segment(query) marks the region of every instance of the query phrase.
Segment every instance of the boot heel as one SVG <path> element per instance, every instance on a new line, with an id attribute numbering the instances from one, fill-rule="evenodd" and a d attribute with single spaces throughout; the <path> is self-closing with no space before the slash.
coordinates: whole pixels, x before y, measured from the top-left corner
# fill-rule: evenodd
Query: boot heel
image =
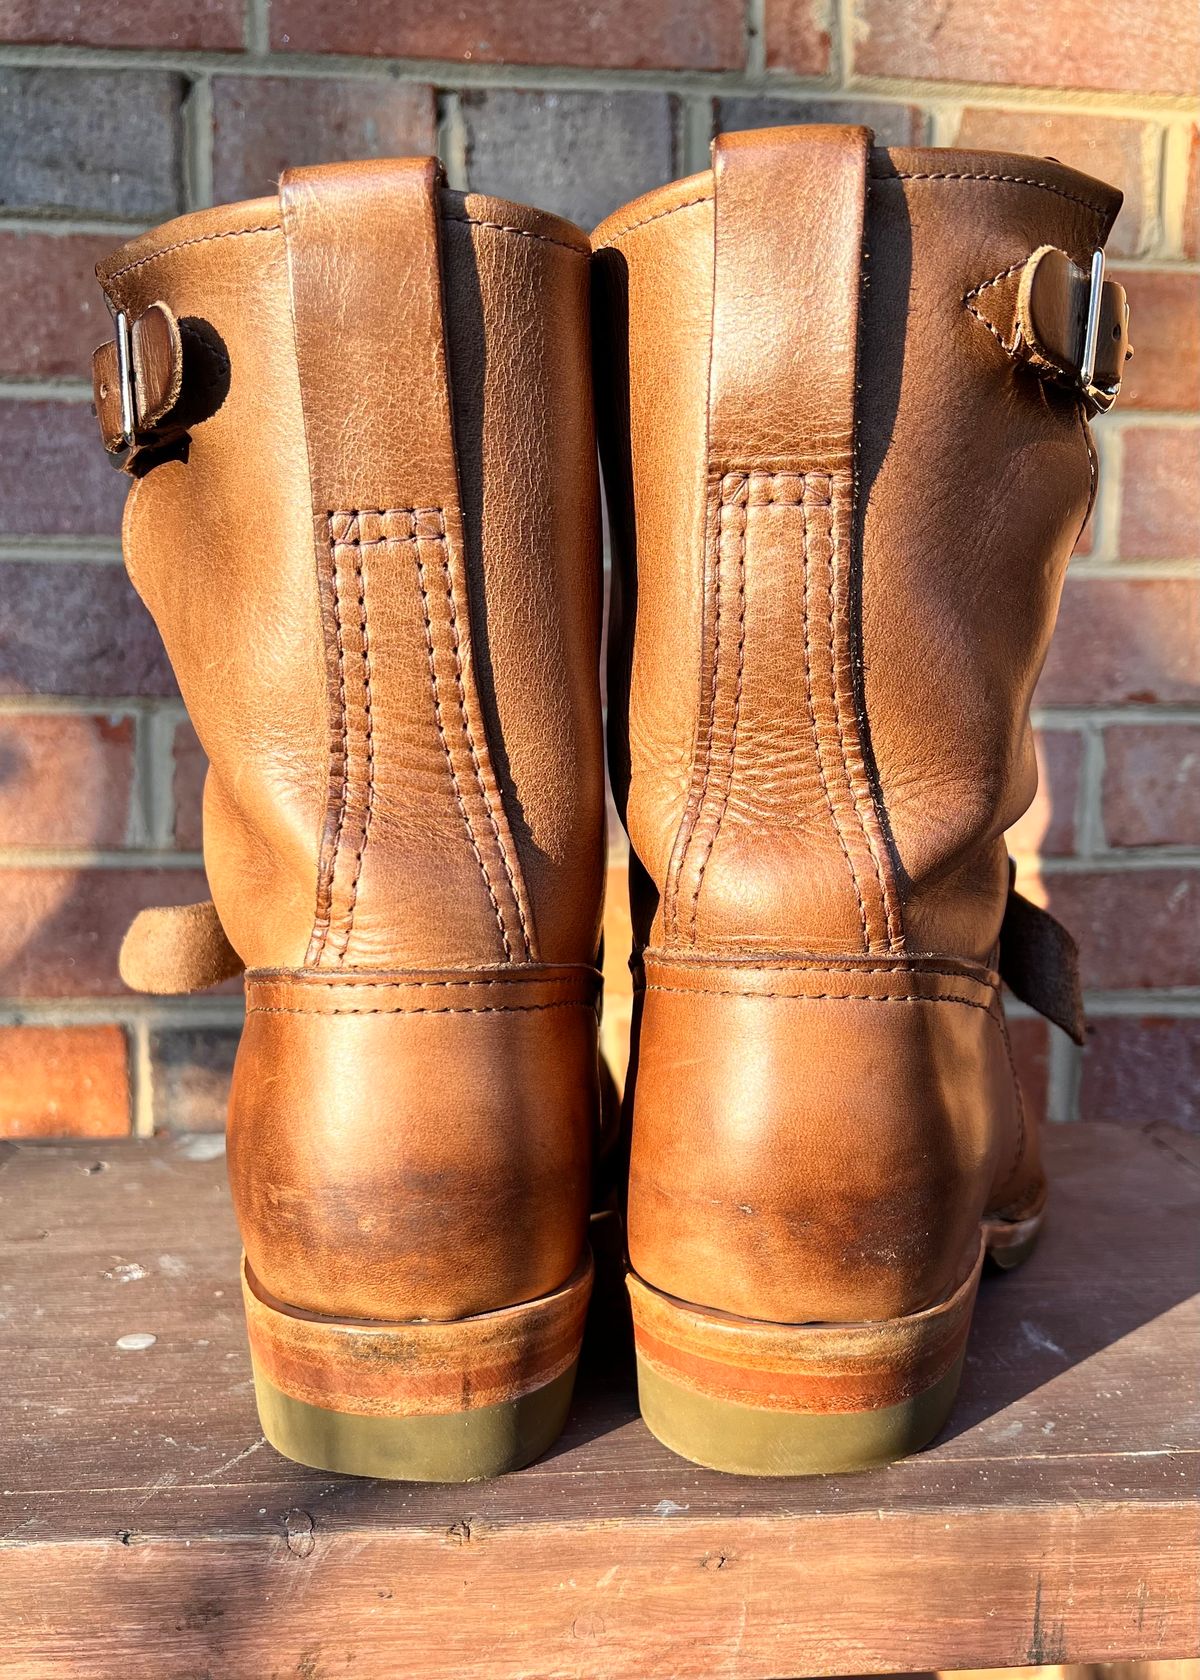
<path id="1" fill-rule="evenodd" d="M 562 1288 L 539 1299 L 457 1321 L 378 1322 L 330 1319 L 289 1307 L 265 1292 L 243 1260 L 243 1290 L 259 1417 L 267 1439 L 285 1456 L 313 1468 L 361 1476 L 408 1481 L 463 1482 L 495 1476 L 526 1465 L 549 1448 L 563 1427 L 571 1397 L 594 1270 L 589 1252 Z"/>
<path id="2" fill-rule="evenodd" d="M 923 1448 L 945 1423 L 957 1391 L 984 1252 L 983 1243 L 970 1273 L 945 1302 L 909 1316 L 875 1323 L 792 1325 L 747 1320 L 692 1305 L 658 1293 L 633 1273 L 628 1280 L 632 1300 L 641 1412 L 652 1433 L 674 1452 L 709 1468 L 749 1475 L 792 1475 L 853 1471 L 891 1462 Z"/>

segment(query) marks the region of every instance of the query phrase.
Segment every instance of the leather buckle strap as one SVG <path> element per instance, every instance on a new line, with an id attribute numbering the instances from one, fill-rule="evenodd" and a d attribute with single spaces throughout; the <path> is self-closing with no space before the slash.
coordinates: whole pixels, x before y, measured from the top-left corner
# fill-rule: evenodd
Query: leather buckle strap
<path id="1" fill-rule="evenodd" d="M 161 446 L 182 435 L 184 428 L 177 413 L 183 386 L 184 355 L 180 326 L 165 303 L 154 302 L 137 318 L 113 307 L 114 338 L 94 351 L 92 361 L 94 405 L 105 449 L 116 467 L 129 471 L 140 450 Z"/>
<path id="2" fill-rule="evenodd" d="M 1129 342 L 1129 310 L 1124 287 L 1106 277 L 1104 252 L 1096 250 L 1086 271 L 1055 246 L 1042 246 L 1027 259 L 973 289 L 965 299 L 968 309 L 987 325 L 1013 359 L 1028 366 L 1041 377 L 1076 388 L 1091 413 L 1109 411 L 1119 395 L 1125 363 L 1132 354 Z"/>
<path id="3" fill-rule="evenodd" d="M 1080 1046 L 1085 1042 L 1086 1030 L 1079 966 L 1078 948 L 1070 932 L 1050 913 L 1019 894 L 1011 885 L 1000 933 L 998 967 L 1002 979 L 1016 997 L 1064 1031 Z"/>
<path id="4" fill-rule="evenodd" d="M 1055 247 L 1043 247 L 1032 255 L 1022 274 L 1017 303 L 1017 323 L 1026 354 L 1034 365 L 1077 385 L 1094 411 L 1108 412 L 1119 394 L 1125 362 L 1132 353 L 1128 344 L 1129 310 L 1124 287 L 1106 279 L 1104 251 L 1096 250 L 1087 273 Z"/>

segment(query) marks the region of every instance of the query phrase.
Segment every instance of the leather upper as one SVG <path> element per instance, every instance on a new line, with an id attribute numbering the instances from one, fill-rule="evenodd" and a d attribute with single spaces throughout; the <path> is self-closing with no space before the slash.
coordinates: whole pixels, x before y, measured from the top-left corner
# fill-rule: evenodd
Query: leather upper
<path id="1" fill-rule="evenodd" d="M 111 345 L 96 353 L 97 405 L 104 437 L 132 479 L 123 531 L 127 568 L 158 624 L 209 763 L 204 802 L 204 855 L 214 904 L 140 918 L 124 948 L 125 973 L 161 988 L 227 975 L 235 954 L 247 968 L 247 1019 L 230 1094 L 229 1176 L 249 1262 L 262 1287 L 293 1308 L 359 1319 L 459 1318 L 546 1294 L 573 1274 L 585 1244 L 590 1158 L 599 1121 L 597 1027 L 605 820 L 599 686 L 599 527 L 589 344 L 587 239 L 567 223 L 502 201 L 445 191 L 434 159 L 289 170 L 276 198 L 188 216 L 124 247 L 99 272 L 130 351 L 131 394 Z"/>
<path id="2" fill-rule="evenodd" d="M 205 796 L 205 862 L 222 925 L 247 966 L 439 964 L 478 961 L 593 962 L 598 940 L 603 811 L 596 654 L 599 635 L 598 527 L 588 347 L 586 240 L 567 224 L 502 202 L 438 189 L 430 160 L 290 172 L 279 198 L 191 215 L 123 248 L 100 268 L 107 296 L 138 325 L 162 301 L 184 328 L 197 319 L 219 340 L 231 368 L 225 398 L 172 449 L 139 459 L 123 523 L 127 567 L 161 630 L 210 765 Z"/>
<path id="3" fill-rule="evenodd" d="M 637 1012 L 628 1242 L 634 1267 L 651 1285 L 701 1305 L 777 1321 L 894 1315 L 922 1307 L 956 1285 L 983 1211 L 1031 1207 L 1043 1193 L 1035 1139 L 1016 1084 L 995 974 L 1011 884 L 1003 834 L 1033 799 L 1036 777 L 1028 708 L 1053 625 L 1066 564 L 1095 494 L 1096 461 L 1086 421 L 1097 405 L 1081 370 L 1091 259 L 1110 229 L 1121 195 L 1052 162 L 985 153 L 874 149 L 864 129 L 810 127 L 721 136 L 711 170 L 628 205 L 595 230 L 602 447 L 616 554 L 609 674 L 611 760 L 616 798 L 629 830 L 635 950 L 647 977 Z M 1048 983 L 1023 938 L 1049 963 L 1070 951 L 1027 915 L 1011 915 L 1006 969 L 1075 1032 L 1079 1008 L 1069 985 Z M 1093 377 L 1115 380 L 1128 345 L 1123 292 L 1109 283 L 1095 297 L 1109 343 Z"/>

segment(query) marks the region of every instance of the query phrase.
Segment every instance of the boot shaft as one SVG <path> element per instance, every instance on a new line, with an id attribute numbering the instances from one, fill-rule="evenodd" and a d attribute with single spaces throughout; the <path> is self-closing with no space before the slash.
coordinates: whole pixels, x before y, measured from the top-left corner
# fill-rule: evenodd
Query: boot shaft
<path id="1" fill-rule="evenodd" d="M 467 963 L 592 962 L 598 937 L 603 819 L 597 659 L 600 611 L 595 469 L 587 324 L 587 242 L 575 228 L 514 205 L 442 189 L 431 160 L 292 171 L 277 198 L 201 213 L 135 241 L 101 267 L 108 300 L 139 329 L 159 299 L 181 325 L 182 400 L 200 419 L 177 434 L 168 422 L 136 455 L 123 536 L 128 569 L 161 630 L 210 765 L 205 797 L 205 862 L 223 926 L 247 967 L 434 967 Z"/>
<path id="2" fill-rule="evenodd" d="M 724 137 L 714 148 L 714 170 L 640 199 L 596 230 L 601 358 L 618 373 L 602 436 L 618 557 L 610 676 L 614 778 L 635 853 L 635 935 L 641 944 L 713 950 L 948 954 L 990 961 L 1009 889 L 1003 833 L 1032 800 L 1036 780 L 1028 706 L 1049 639 L 1067 560 L 1089 509 L 1096 474 L 1083 397 L 1052 365 L 1036 366 L 1019 334 L 1017 288 L 1040 247 L 1058 247 L 1085 270 L 1116 214 L 1120 194 L 1050 162 L 974 153 L 870 150 L 867 132 L 813 128 Z"/>
<path id="3" fill-rule="evenodd" d="M 588 240 L 569 224 L 505 202 L 446 191 L 428 159 L 288 171 L 277 198 L 201 213 L 134 241 L 101 267 L 119 338 L 97 353 L 97 408 L 108 444 L 133 478 L 123 530 L 127 566 L 161 631 L 210 766 L 205 793 L 205 861 L 215 906 L 140 917 L 132 944 L 147 968 L 219 978 L 221 927 L 246 968 L 246 1022 L 232 1082 L 227 1156 L 252 1293 L 273 1301 L 281 1338 L 297 1336 L 291 1312 L 383 1321 L 458 1320 L 552 1295 L 575 1274 L 585 1247 L 590 1161 L 598 1121 L 596 952 L 604 881 L 599 528 L 588 330 Z M 170 938 L 189 945 L 188 961 L 162 962 Z M 308 1367 L 293 1401 L 326 1379 Z"/>

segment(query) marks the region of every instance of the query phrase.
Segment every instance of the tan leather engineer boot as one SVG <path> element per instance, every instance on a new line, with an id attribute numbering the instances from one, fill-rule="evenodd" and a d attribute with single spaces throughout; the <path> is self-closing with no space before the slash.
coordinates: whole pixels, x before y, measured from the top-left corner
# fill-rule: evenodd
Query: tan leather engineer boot
<path id="1" fill-rule="evenodd" d="M 598 515 L 588 336 L 588 240 L 573 226 L 513 204 L 445 190 L 433 159 L 291 170 L 274 198 L 190 215 L 131 243 L 100 266 L 118 337 L 96 354 L 96 402 L 108 448 L 133 476 L 123 529 L 127 567 L 160 628 L 209 763 L 203 849 L 215 906 L 151 913 L 136 923 L 124 952 L 128 977 L 159 989 L 199 984 L 245 964 L 247 1015 L 230 1097 L 229 1172 L 245 1249 L 245 1298 L 262 1428 L 280 1451 L 315 1467 L 402 1479 L 471 1479 L 523 1465 L 551 1444 L 567 1411 L 591 1279 L 586 1227 L 597 1092 L 598 947 L 604 847 L 600 708 Z"/>
<path id="2" fill-rule="evenodd" d="M 1119 194 L 1052 162 L 975 152 L 875 150 L 865 129 L 818 127 L 729 135 L 715 143 L 712 169 L 623 208 L 595 232 L 603 443 L 617 558 L 611 683 L 613 780 L 631 839 L 637 1006 L 628 1232 L 642 1412 L 660 1439 L 699 1463 L 755 1474 L 842 1470 L 889 1460 L 927 1443 L 950 1411 L 984 1253 L 1013 1264 L 1032 1246 L 1046 1199 L 1035 1128 L 1016 1086 L 999 989 L 1001 973 L 1022 996 L 1078 1035 L 1078 993 L 1067 935 L 1011 889 L 1003 833 L 1029 804 L 1037 783 L 1028 706 L 1053 625 L 1064 569 L 1096 490 L 1088 415 L 1112 402 L 1127 350 L 1124 293 L 1092 268 L 1119 205 Z"/>

